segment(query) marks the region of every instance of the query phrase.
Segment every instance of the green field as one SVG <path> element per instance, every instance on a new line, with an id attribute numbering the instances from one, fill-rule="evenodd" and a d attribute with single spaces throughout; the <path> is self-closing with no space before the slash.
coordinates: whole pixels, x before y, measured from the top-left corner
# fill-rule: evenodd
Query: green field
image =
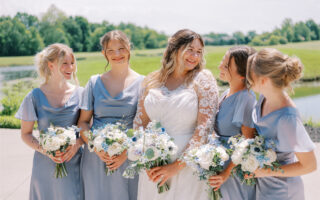
<path id="1" fill-rule="evenodd" d="M 309 78 L 320 77 L 320 41 L 315 42 L 310 42 L 290 44 L 279 46 L 272 46 L 290 55 L 294 55 L 300 57 L 305 66 L 304 76 Z M 76 53 L 78 69 L 77 73 L 81 86 L 84 86 L 92 75 L 104 73 L 105 69 L 106 61 L 103 55 L 99 52 L 91 52 L 87 53 Z M 156 49 L 152 50 L 133 50 L 131 57 L 131 67 L 140 74 L 146 75 L 151 72 L 160 68 L 162 55 L 164 49 Z M 15 102 L 25 96 L 26 92 L 32 89 L 32 87 L 22 89 L 20 91 L 18 87 L 27 86 L 30 81 L 33 84 L 39 84 L 38 82 L 34 82 L 29 80 L 15 81 L 3 84 L 4 89 L 10 92 L 11 96 L 5 96 L 2 100 L 2 104 L 5 103 L 8 108 L 17 109 L 21 102 Z M 207 46 L 205 50 L 205 55 L 207 63 L 206 67 L 211 70 L 216 78 L 218 75 L 218 66 L 224 54 L 230 46 Z M 296 97 L 300 97 L 318 94 L 320 94 L 320 82 L 313 82 L 307 84 L 303 83 L 294 89 L 295 93 L 291 96 Z M 33 65 L 34 56 L 22 56 L 20 57 L 0 57 L 0 66 L 14 66 Z M 20 128 L 20 122 L 11 115 L 10 116 L 4 115 L 0 115 L 0 127 L 13 128 Z M 17 87 L 19 91 L 18 92 L 13 89 Z M 16 87 L 9 86 L 13 84 Z M 263 47 L 259 47 L 256 49 L 260 49 Z"/>
<path id="2" fill-rule="evenodd" d="M 320 41 L 313 42 L 295 43 L 284 45 L 272 46 L 290 55 L 290 56 L 294 55 L 300 58 L 305 65 L 304 76 L 309 78 L 314 77 L 320 77 Z M 89 53 L 76 53 L 78 68 L 78 77 L 82 86 L 86 83 L 91 75 L 104 72 L 106 63 L 105 59 L 100 52 L 91 52 Z M 156 49 L 152 50 L 133 50 L 131 58 L 131 67 L 137 72 L 145 75 L 159 68 L 161 64 L 161 60 L 164 49 Z M 218 66 L 225 52 L 231 46 L 207 46 L 205 50 L 205 55 L 207 63 L 206 67 L 210 69 L 216 77 L 218 74 Z M 32 56 L 25 56 L 21 57 L 0 57 L 0 66 L 32 65 L 34 57 Z M 256 49 L 260 49 L 263 47 L 259 47 Z"/>

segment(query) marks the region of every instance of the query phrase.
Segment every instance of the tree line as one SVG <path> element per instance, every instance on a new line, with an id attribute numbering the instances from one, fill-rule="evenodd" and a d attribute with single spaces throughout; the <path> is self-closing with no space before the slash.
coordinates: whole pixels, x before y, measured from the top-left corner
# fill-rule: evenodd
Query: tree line
<path id="1" fill-rule="evenodd" d="M 165 34 L 146 27 L 137 26 L 131 23 L 121 23 L 117 25 L 104 21 L 101 23 L 90 23 L 85 17 L 79 16 L 67 16 L 63 11 L 59 10 L 56 6 L 52 5 L 41 17 L 19 12 L 13 17 L 5 16 L 0 16 L 0 56 L 10 56 L 33 55 L 49 44 L 57 42 L 67 44 L 76 52 L 87 52 L 100 50 L 99 40 L 102 35 L 109 31 L 116 29 L 121 30 L 127 34 L 131 40 L 132 44 L 135 49 L 152 49 L 166 47 L 168 36 Z M 297 42 L 315 40 L 320 40 L 320 26 L 312 20 L 301 22 L 293 23 L 291 19 L 285 19 L 280 28 L 277 28 L 271 32 L 266 32 L 258 35 L 255 31 L 250 31 L 246 34 L 238 31 L 230 35 L 223 33 L 211 33 L 203 35 L 206 45 L 224 45 L 247 44 L 255 46 L 283 44 L 290 42 Z"/>
<path id="2" fill-rule="evenodd" d="M 320 25 L 315 22 L 315 21 L 311 19 L 304 22 L 300 21 L 300 22 L 294 23 L 291 19 L 287 18 L 281 24 L 280 28 L 276 28 L 271 32 L 265 32 L 261 34 L 257 34 L 256 31 L 250 31 L 246 34 L 239 31 L 235 32 L 231 35 L 224 33 L 211 33 L 204 35 L 205 43 L 208 45 L 236 45 L 247 44 L 253 46 L 261 46 L 272 45 L 285 44 L 293 42 L 299 42 L 316 40 L 320 40 Z"/>
<path id="3" fill-rule="evenodd" d="M 101 37 L 107 32 L 116 29 L 121 30 L 127 34 L 131 40 L 133 47 L 137 49 L 149 49 L 165 47 L 167 43 L 167 37 L 164 33 L 160 33 L 147 27 L 143 27 L 137 26 L 131 23 L 122 23 L 115 25 L 105 21 L 101 23 L 90 23 L 86 18 L 81 16 L 69 17 L 62 11 L 53 5 L 39 18 L 30 14 L 18 12 L 14 17 L 2 16 L 0 18 L 0 56 L 9 56 L 32 55 L 39 51 L 44 47 L 50 44 L 57 42 L 67 44 L 76 52 L 84 52 L 97 51 L 101 50 L 99 42 Z"/>

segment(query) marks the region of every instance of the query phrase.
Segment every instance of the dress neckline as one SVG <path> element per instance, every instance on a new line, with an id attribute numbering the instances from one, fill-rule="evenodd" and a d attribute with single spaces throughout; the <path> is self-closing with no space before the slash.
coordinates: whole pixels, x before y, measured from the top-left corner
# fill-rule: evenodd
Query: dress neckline
<path id="1" fill-rule="evenodd" d="M 125 91 L 132 87 L 133 87 L 138 80 L 141 80 L 139 79 L 144 76 L 139 75 L 141 76 L 139 76 L 131 83 L 125 88 L 117 94 L 114 96 L 111 95 L 105 86 L 101 78 L 101 74 L 100 76 L 99 74 L 98 79 L 102 87 L 105 91 L 107 95 L 113 99 L 116 99 L 120 97 L 118 96 L 121 96 L 124 92 Z"/>
<path id="2" fill-rule="evenodd" d="M 264 96 L 259 97 L 262 98 L 259 105 L 258 104 L 259 108 L 259 118 L 262 119 L 266 118 L 275 114 L 276 113 L 281 112 L 285 110 L 289 110 L 290 112 L 290 110 L 296 112 L 296 108 L 291 106 L 286 106 L 273 111 L 263 116 L 262 115 L 262 106 L 264 102 L 265 98 Z"/>
<path id="3" fill-rule="evenodd" d="M 246 91 L 248 89 L 243 89 L 238 91 L 231 95 L 227 97 L 227 95 L 230 90 L 230 88 L 228 88 L 223 94 L 221 100 L 220 99 L 220 104 L 226 100 L 232 99 L 233 98 L 237 96 L 241 93 Z"/>
<path id="4" fill-rule="evenodd" d="M 58 109 L 65 108 L 66 106 L 73 97 L 78 89 L 79 87 L 76 86 L 72 93 L 68 99 L 62 106 L 56 107 L 52 106 L 49 101 L 47 97 L 43 91 L 39 88 L 37 89 L 40 91 L 41 95 L 43 95 L 46 102 L 51 108 Z"/>
<path id="5" fill-rule="evenodd" d="M 166 91 L 170 93 L 177 91 L 179 91 L 181 89 L 185 88 L 185 84 L 183 83 L 181 84 L 177 87 L 176 88 L 171 90 L 163 84 L 160 88 L 162 88 Z"/>

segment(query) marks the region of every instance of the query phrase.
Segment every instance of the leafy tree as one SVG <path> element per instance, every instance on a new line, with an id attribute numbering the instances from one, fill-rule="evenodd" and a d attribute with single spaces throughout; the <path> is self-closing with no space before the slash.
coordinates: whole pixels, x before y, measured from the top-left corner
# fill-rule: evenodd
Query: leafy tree
<path id="1" fill-rule="evenodd" d="M 236 44 L 245 44 L 246 43 L 245 36 L 242 32 L 238 31 L 238 32 L 233 33 L 233 37 L 235 38 L 236 42 Z"/>
<path id="2" fill-rule="evenodd" d="M 83 45 L 82 41 L 83 37 L 81 28 L 80 27 L 75 20 L 71 17 L 68 17 L 70 18 L 64 20 L 63 23 L 63 29 L 67 38 L 69 42 L 70 47 L 75 51 L 82 51 L 83 49 Z"/>
<path id="3" fill-rule="evenodd" d="M 91 33 L 89 47 L 91 51 L 99 51 L 101 50 L 100 43 L 100 39 L 106 32 L 106 28 L 104 27 L 98 27 L 100 28 L 96 28 L 92 34 Z"/>
<path id="4" fill-rule="evenodd" d="M 18 20 L 25 25 L 26 28 L 29 29 L 32 27 L 39 28 L 39 21 L 37 17 L 33 15 L 30 15 L 26 13 L 22 13 L 18 12 L 15 16 L 14 18 Z"/>
<path id="5" fill-rule="evenodd" d="M 0 22 L 0 46 L 3 48 L 0 48 L 0 56 L 11 56 L 28 55 L 32 55 L 36 52 L 43 47 L 43 43 L 39 34 L 37 30 L 33 26 L 28 31 L 25 26 L 25 25 L 16 19 L 11 19 L 13 20 L 8 20 Z"/>
<path id="6" fill-rule="evenodd" d="M 253 38 L 257 35 L 256 31 L 249 31 L 245 37 L 245 44 L 247 44 L 251 42 Z"/>
<path id="7" fill-rule="evenodd" d="M 311 40 L 320 40 L 320 27 L 311 19 L 306 22 L 306 26 L 308 27 L 311 32 L 310 34 Z"/>
<path id="8" fill-rule="evenodd" d="M 284 20 L 281 27 L 282 36 L 286 37 L 288 42 L 292 42 L 294 39 L 294 28 L 293 23 L 291 19 L 288 18 Z"/>
<path id="9" fill-rule="evenodd" d="M 82 34 L 82 38 L 81 36 L 80 42 L 82 43 L 83 47 L 82 51 L 88 51 L 89 49 L 90 29 L 90 25 L 86 18 L 85 18 L 81 16 L 76 16 L 75 19 L 76 22 L 80 27 Z"/>
<path id="10" fill-rule="evenodd" d="M 255 36 L 257 37 L 254 37 L 250 43 L 249 44 L 249 45 L 254 46 L 261 46 L 266 45 L 264 41 L 263 42 L 259 36 Z"/>
<path id="11" fill-rule="evenodd" d="M 299 22 L 294 25 L 294 42 L 306 41 L 310 41 L 311 39 L 310 34 L 310 30 L 306 25 L 306 24 L 302 22 Z"/>

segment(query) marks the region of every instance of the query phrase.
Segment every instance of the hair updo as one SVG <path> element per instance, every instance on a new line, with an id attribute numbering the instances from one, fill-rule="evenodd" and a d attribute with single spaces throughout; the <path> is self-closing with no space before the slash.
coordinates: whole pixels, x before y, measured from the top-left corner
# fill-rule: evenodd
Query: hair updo
<path id="1" fill-rule="evenodd" d="M 275 49 L 265 48 L 256 53 L 249 57 L 247 68 L 247 79 L 253 83 L 251 73 L 254 72 L 258 76 L 264 76 L 270 78 L 274 86 L 278 88 L 287 88 L 291 89 L 291 83 L 301 78 L 302 77 L 303 65 L 299 58 L 295 57 L 290 57 L 286 55 Z"/>
<path id="2" fill-rule="evenodd" d="M 35 59 L 35 65 L 37 66 L 38 70 L 38 75 L 43 78 L 45 79 L 45 83 L 47 83 L 51 75 L 51 71 L 48 66 L 48 62 L 53 62 L 57 61 L 58 66 L 61 66 L 63 63 L 66 55 L 71 55 L 73 62 L 76 67 L 76 61 L 75 57 L 71 48 L 64 44 L 59 43 L 55 43 L 50 45 L 44 49 L 40 52 L 36 54 Z M 76 69 L 72 76 L 77 85 L 78 84 L 78 80 L 76 74 L 77 69 Z"/>

